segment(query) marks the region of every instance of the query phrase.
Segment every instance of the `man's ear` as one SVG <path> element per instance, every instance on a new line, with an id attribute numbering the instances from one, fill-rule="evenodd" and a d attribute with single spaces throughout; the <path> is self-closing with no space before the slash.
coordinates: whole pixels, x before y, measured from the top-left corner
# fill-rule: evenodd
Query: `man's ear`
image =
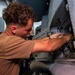
<path id="1" fill-rule="evenodd" d="M 13 26 L 15 25 L 11 26 L 11 30 L 14 35 L 16 32 L 17 26 Z"/>

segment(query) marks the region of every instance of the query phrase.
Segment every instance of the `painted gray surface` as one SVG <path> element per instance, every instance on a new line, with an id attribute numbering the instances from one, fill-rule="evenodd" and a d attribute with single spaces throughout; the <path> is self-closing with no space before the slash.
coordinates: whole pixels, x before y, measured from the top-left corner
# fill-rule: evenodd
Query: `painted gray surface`
<path id="1" fill-rule="evenodd" d="M 3 19 L 2 18 L 2 12 L 4 8 L 6 8 L 7 5 L 6 5 L 4 1 L 0 1 L 0 32 L 3 32 L 6 27 L 6 26 Z"/>
<path id="2" fill-rule="evenodd" d="M 3 32 L 5 28 L 4 24 L 4 20 L 0 17 L 0 32 Z"/>

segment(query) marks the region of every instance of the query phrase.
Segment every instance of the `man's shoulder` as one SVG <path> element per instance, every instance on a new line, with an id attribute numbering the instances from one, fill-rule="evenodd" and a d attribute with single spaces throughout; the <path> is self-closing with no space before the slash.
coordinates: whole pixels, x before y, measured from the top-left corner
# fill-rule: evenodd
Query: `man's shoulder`
<path id="1" fill-rule="evenodd" d="M 11 35 L 10 36 L 4 33 L 0 34 L 0 40 L 6 40 L 11 41 L 15 40 L 13 41 L 18 40 L 19 41 L 20 40 L 24 40 L 24 41 L 26 40 L 22 38 L 17 36 Z"/>

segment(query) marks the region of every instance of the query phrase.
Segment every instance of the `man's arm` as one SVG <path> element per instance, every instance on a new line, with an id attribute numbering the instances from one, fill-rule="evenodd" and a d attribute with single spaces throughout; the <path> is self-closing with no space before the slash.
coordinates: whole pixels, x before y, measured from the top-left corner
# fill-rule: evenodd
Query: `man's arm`
<path id="1" fill-rule="evenodd" d="M 59 37 L 63 36 L 63 34 L 59 32 L 57 33 L 56 33 L 44 38 L 41 38 L 34 41 L 37 41 L 48 40 L 51 38 L 61 38 Z"/>
<path id="2" fill-rule="evenodd" d="M 39 52 L 50 52 L 55 50 L 59 48 L 64 44 L 69 41 L 70 37 L 71 39 L 71 34 L 66 34 L 68 35 L 64 35 L 63 37 L 58 38 L 54 38 L 41 40 L 37 41 L 39 40 L 34 40 L 35 42 L 34 49 L 33 47 L 32 53 Z"/>

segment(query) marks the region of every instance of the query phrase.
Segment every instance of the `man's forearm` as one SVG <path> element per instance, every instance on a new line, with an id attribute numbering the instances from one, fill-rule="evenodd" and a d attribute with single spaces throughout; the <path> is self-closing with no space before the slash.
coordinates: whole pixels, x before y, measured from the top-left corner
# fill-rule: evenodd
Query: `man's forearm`
<path id="1" fill-rule="evenodd" d="M 48 39 L 37 41 L 35 41 L 35 45 L 33 50 L 32 53 L 39 52 L 50 52 L 55 50 L 59 48 L 64 44 L 65 44 L 67 40 L 65 40 L 67 39 L 63 37 L 61 38 L 56 38 Z"/>

